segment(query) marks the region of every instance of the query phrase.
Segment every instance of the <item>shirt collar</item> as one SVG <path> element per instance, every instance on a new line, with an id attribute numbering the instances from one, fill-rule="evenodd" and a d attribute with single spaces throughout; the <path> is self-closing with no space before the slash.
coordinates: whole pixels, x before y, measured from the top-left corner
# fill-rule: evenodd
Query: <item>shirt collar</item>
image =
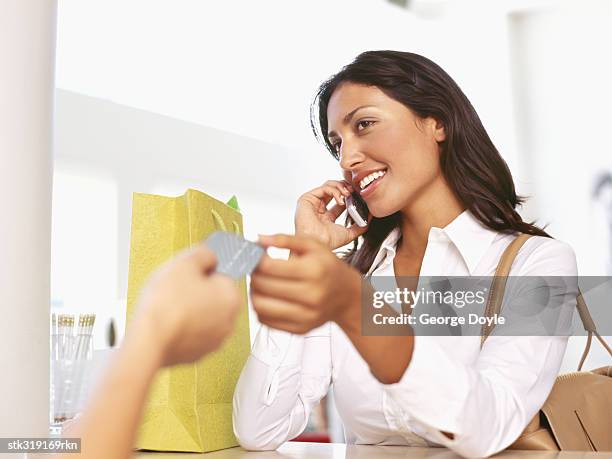
<path id="1" fill-rule="evenodd" d="M 368 271 L 367 276 L 369 276 L 380 267 L 383 263 L 388 264 L 394 259 L 396 252 L 396 246 L 401 234 L 400 228 L 394 228 L 383 241 L 371 266 Z"/>
<path id="2" fill-rule="evenodd" d="M 458 250 L 467 266 L 468 270 L 472 274 L 496 237 L 498 232 L 483 225 L 469 210 L 465 210 L 446 226 L 442 230 L 452 242 Z M 439 228 L 434 229 L 439 230 Z"/>
<path id="3" fill-rule="evenodd" d="M 431 227 L 428 237 L 428 242 L 441 241 L 452 242 L 455 246 L 465 262 L 469 272 L 473 274 L 476 268 L 496 236 L 498 232 L 483 225 L 468 209 L 460 214 L 444 228 Z M 384 262 L 390 262 L 395 256 L 397 243 L 401 234 L 400 228 L 395 228 L 384 240 L 369 271 L 369 275 Z"/>

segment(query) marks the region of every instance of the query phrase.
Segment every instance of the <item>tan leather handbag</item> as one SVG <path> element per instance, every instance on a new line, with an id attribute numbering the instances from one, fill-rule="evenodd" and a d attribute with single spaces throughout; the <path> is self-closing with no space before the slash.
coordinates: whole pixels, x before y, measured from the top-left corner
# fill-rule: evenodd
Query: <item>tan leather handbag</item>
<path id="1" fill-rule="evenodd" d="M 603 367 L 590 371 L 580 371 L 590 349 L 593 335 L 598 339 L 612 357 L 612 350 L 597 331 L 580 291 L 577 298 L 577 307 L 581 320 L 588 335 L 586 346 L 576 372 L 559 375 L 544 405 L 509 449 L 538 450 L 607 451 L 612 451 L 612 366 Z M 523 244 L 532 235 L 520 234 L 505 250 L 497 267 L 485 311 L 487 318 L 500 313 L 507 277 L 516 255 Z M 483 326 L 481 332 L 481 347 L 492 331 L 494 326 Z"/>

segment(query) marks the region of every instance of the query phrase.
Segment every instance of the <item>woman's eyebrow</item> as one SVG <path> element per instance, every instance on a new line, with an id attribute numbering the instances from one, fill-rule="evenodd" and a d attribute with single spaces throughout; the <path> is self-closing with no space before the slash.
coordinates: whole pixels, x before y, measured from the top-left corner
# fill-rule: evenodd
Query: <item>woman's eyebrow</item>
<path id="1" fill-rule="evenodd" d="M 354 109 L 346 115 L 343 119 L 343 124 L 345 124 L 349 123 L 356 112 L 362 109 L 366 108 L 375 107 L 372 105 L 363 105 Z M 329 137 L 333 137 L 338 135 L 333 131 L 330 131 L 327 135 Z"/>

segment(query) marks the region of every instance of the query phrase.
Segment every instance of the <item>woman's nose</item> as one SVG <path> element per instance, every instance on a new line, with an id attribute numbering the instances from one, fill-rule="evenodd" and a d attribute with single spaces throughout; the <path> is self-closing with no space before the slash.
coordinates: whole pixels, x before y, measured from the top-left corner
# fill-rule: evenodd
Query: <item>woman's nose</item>
<path id="1" fill-rule="evenodd" d="M 339 155 L 340 160 L 339 161 L 341 168 L 347 171 L 352 171 L 360 164 L 364 161 L 365 157 L 359 150 L 356 146 L 350 144 L 344 141 L 341 145 Z"/>

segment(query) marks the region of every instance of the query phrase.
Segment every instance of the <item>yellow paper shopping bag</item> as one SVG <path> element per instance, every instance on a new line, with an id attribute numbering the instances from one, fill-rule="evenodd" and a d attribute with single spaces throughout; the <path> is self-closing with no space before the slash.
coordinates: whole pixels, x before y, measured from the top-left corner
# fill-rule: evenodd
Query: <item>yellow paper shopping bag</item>
<path id="1" fill-rule="evenodd" d="M 161 370 L 152 387 L 136 444 L 137 448 L 164 451 L 206 452 L 236 446 L 237 442 L 232 430 L 232 397 L 237 380 L 250 351 L 250 345 L 246 285 L 244 279 L 239 282 L 243 303 L 233 334 L 219 350 L 205 357 L 197 363 Z M 127 310 L 128 326 L 140 291 L 149 274 L 182 249 L 199 244 L 211 233 L 218 230 L 224 230 L 242 234 L 242 218 L 234 198 L 227 205 L 203 193 L 190 189 L 182 196 L 176 198 L 135 193 L 133 198 Z"/>

